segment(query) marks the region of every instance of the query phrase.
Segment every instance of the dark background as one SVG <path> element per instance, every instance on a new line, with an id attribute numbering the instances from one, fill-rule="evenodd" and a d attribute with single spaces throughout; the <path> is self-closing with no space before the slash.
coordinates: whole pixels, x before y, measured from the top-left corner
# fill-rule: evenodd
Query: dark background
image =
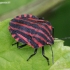
<path id="1" fill-rule="evenodd" d="M 39 16 L 42 17 L 44 16 L 45 19 L 49 20 L 54 28 L 54 37 L 59 38 L 70 37 L 70 0 L 67 0 L 63 2 L 62 5 L 60 3 L 61 6 L 58 5 L 58 8 L 54 7 L 56 8 L 49 10 L 49 11 L 44 13 L 41 15 Z M 64 40 L 65 42 L 64 43 L 65 45 L 69 45 L 70 47 L 70 39 Z M 48 13 L 47 15 L 45 14 Z"/>

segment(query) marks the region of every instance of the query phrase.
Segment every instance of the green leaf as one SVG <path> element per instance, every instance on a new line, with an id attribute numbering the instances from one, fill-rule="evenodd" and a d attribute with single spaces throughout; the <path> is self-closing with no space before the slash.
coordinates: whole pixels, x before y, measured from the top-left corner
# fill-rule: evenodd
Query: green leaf
<path id="1" fill-rule="evenodd" d="M 55 42 L 53 46 L 52 44 L 54 55 L 54 64 L 52 64 L 52 56 L 50 46 L 47 46 L 46 44 L 45 49 L 45 55 L 49 58 L 50 62 L 50 63 L 49 67 L 46 60 L 42 55 L 41 52 L 41 48 L 39 48 L 37 54 L 28 61 L 26 61 L 29 56 L 34 52 L 34 49 L 33 48 L 29 46 L 25 46 L 24 48 L 18 49 L 15 44 L 14 46 L 10 45 L 16 41 L 12 38 L 10 33 L 8 29 L 10 19 L 8 19 L 2 22 L 0 22 L 0 69 L 3 70 L 70 70 L 70 47 L 66 46 L 63 45 L 64 41 L 60 40 L 55 40 Z"/>

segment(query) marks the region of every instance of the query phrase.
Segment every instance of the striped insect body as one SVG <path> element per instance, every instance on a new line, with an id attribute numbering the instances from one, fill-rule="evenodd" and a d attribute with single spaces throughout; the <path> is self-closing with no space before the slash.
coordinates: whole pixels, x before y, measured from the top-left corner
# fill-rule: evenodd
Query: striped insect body
<path id="1" fill-rule="evenodd" d="M 52 34 L 53 29 L 52 31 L 52 24 L 51 26 L 50 22 L 43 20 L 45 19 L 40 19 L 37 17 L 33 15 L 28 14 L 24 14 L 24 15 L 17 16 L 10 21 L 9 26 L 9 30 L 12 36 L 17 42 L 11 45 L 13 45 L 17 44 L 17 47 L 20 48 L 25 47 L 23 46 L 29 45 L 33 48 L 35 48 L 34 53 L 35 54 L 30 55 L 30 57 L 26 60 L 28 61 L 31 57 L 35 55 L 39 47 L 43 48 L 42 49 L 42 55 L 47 59 L 48 63 L 49 66 L 49 61 L 48 56 L 47 58 L 44 54 L 44 45 L 50 45 L 54 44 L 54 40 Z M 23 45 L 19 46 L 19 42 L 23 43 Z"/>

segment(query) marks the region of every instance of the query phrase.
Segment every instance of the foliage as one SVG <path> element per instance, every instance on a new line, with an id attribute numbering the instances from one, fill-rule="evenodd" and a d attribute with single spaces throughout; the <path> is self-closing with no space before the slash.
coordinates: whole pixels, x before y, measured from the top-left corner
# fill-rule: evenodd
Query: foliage
<path id="1" fill-rule="evenodd" d="M 50 46 L 47 46 L 46 44 L 45 49 L 45 55 L 49 58 L 50 62 L 50 63 L 49 67 L 45 58 L 43 58 L 43 56 L 41 54 L 41 48 L 39 48 L 37 54 L 28 61 L 26 61 L 29 56 L 33 53 L 34 49 L 29 46 L 23 47 L 25 48 L 18 49 L 15 44 L 14 46 L 10 45 L 16 41 L 12 38 L 10 33 L 8 29 L 10 19 L 8 19 L 2 22 L 0 22 L 0 69 L 3 70 L 70 70 L 70 47 L 66 46 L 63 45 L 64 41 L 60 40 L 55 40 L 55 41 L 54 45 L 52 45 L 54 53 L 54 64 L 52 64 L 52 57 L 51 53 Z"/>
<path id="2" fill-rule="evenodd" d="M 20 0 L 22 1 L 18 0 L 0 0 L 0 2 L 11 2 L 8 4 L 0 4 L 0 15 L 2 15 L 6 13 L 16 9 L 27 4 L 28 3 L 32 1 L 33 0 Z"/>

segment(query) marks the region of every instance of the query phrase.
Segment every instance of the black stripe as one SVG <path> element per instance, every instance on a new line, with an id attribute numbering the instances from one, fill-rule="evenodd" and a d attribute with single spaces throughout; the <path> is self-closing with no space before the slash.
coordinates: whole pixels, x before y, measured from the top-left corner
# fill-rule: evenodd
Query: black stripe
<path id="1" fill-rule="evenodd" d="M 19 18 L 19 16 L 16 16 L 16 18 Z"/>
<path id="2" fill-rule="evenodd" d="M 48 21 L 43 20 L 42 22 L 39 18 L 34 20 L 29 20 L 28 18 L 28 21 L 40 24 L 46 23 L 46 24 L 50 25 L 52 24 Z M 20 20 L 25 20 L 21 18 Z"/>
<path id="3" fill-rule="evenodd" d="M 27 14 L 27 18 L 30 18 L 29 14 Z"/>
<path id="4" fill-rule="evenodd" d="M 50 25 L 52 24 L 48 21 L 43 20 L 45 21 L 38 21 L 39 20 L 41 20 L 39 18 L 33 15 L 32 14 L 32 18 L 37 19 L 38 19 L 36 22 L 35 20 L 29 20 L 29 21 L 33 22 L 44 23 L 48 23 L 46 24 Z M 28 13 L 27 16 L 28 17 L 24 17 L 24 15 L 21 15 L 21 19 L 23 19 L 24 20 L 25 19 L 26 20 L 31 17 L 30 16 Z M 19 18 L 19 16 L 16 16 L 16 18 Z"/>
<path id="5" fill-rule="evenodd" d="M 32 22 L 42 24 L 40 23 L 45 23 L 49 25 L 50 25 L 52 24 L 48 21 L 42 20 L 44 21 L 39 21 L 42 19 L 39 19 L 39 18 L 32 15 L 32 18 L 36 20 L 32 20 L 26 19 L 26 20 Z M 24 20 L 23 16 L 20 20 Z M 27 18 L 30 16 L 28 14 L 28 17 Z"/>
<path id="6" fill-rule="evenodd" d="M 15 37 L 15 39 L 19 37 L 15 34 L 14 39 Z M 11 34 L 13 35 L 15 33 L 12 32 Z"/>
<path id="7" fill-rule="evenodd" d="M 45 36 L 41 33 L 40 32 L 36 32 L 35 30 L 22 26 L 16 25 L 18 24 L 12 24 L 12 23 L 9 25 L 15 28 L 19 29 L 23 31 L 23 30 L 29 33 L 33 34 L 37 34 L 42 37 L 46 40 L 47 40 L 49 39 L 45 37 L 47 36 Z M 50 40 L 50 42 L 51 42 L 51 41 Z"/>
<path id="8" fill-rule="evenodd" d="M 38 48 L 38 46 L 32 39 L 32 37 L 26 34 L 21 32 L 18 30 L 12 30 L 12 34 L 18 34 L 16 33 L 20 34 L 26 38 L 27 38 L 28 42 L 32 43 L 30 44 L 34 46 L 34 48 Z M 22 41 L 21 42 L 25 40 L 21 39 Z M 20 38 L 20 37 L 19 36 L 19 38 Z M 20 41 L 20 40 L 19 39 L 19 41 Z"/>
<path id="9" fill-rule="evenodd" d="M 33 15 L 32 14 L 32 18 L 37 19 L 39 18 L 37 17 Z"/>
<path id="10" fill-rule="evenodd" d="M 15 38 L 14 36 L 15 39 L 18 38 L 20 39 L 18 41 L 23 43 L 26 44 L 26 41 L 25 41 L 21 39 L 17 36 L 16 31 L 15 31 L 10 28 L 10 31 L 12 35 L 15 34 Z"/>
<path id="11" fill-rule="evenodd" d="M 21 15 L 21 18 L 24 18 L 24 15 Z"/>
<path id="12" fill-rule="evenodd" d="M 45 26 L 51 34 L 52 34 L 51 30 L 53 29 L 49 29 L 49 28 L 46 24 Z"/>
<path id="13" fill-rule="evenodd" d="M 34 37 L 32 38 L 34 38 L 43 45 L 45 45 L 47 42 L 46 43 L 42 40 L 40 38 Z"/>
<path id="14" fill-rule="evenodd" d="M 48 23 L 46 24 L 50 25 L 52 24 L 48 21 L 44 23 Z"/>
<path id="15" fill-rule="evenodd" d="M 9 25 L 15 28 L 19 29 L 23 31 L 23 30 L 32 34 L 36 34 L 37 32 L 35 30 L 28 28 L 24 26 L 16 25 L 18 24 L 12 24 L 12 23 Z"/>
<path id="16" fill-rule="evenodd" d="M 30 18 L 30 15 L 29 14 L 25 14 L 28 16 L 24 17 L 24 15 L 21 15 L 21 19 L 28 18 Z M 33 15 L 32 14 L 32 18 L 37 19 L 39 18 L 37 17 Z"/>
<path id="17" fill-rule="evenodd" d="M 38 20 L 36 21 L 35 20 L 28 20 L 27 22 L 26 20 L 22 20 L 22 19 L 20 19 L 20 22 L 22 20 L 22 23 L 21 24 L 23 24 L 23 23 L 27 25 L 31 24 L 30 26 L 31 26 L 35 28 L 37 27 L 39 29 L 41 28 L 37 24 L 40 24 L 43 25 L 44 27 L 47 28 L 47 29 L 51 33 L 51 31 L 48 26 L 45 24 L 51 25 L 50 22 L 45 22 L 45 21 L 38 21 Z M 44 29 L 42 27 L 43 31 L 45 31 L 46 32 L 46 30 Z M 35 23 L 35 24 L 31 24 L 30 22 Z M 33 25 L 35 25 L 33 26 Z M 36 26 L 36 27 L 35 26 Z"/>
<path id="18" fill-rule="evenodd" d="M 54 41 L 52 36 L 51 39 L 51 44 L 54 44 Z"/>
<path id="19" fill-rule="evenodd" d="M 38 44 L 37 44 L 33 41 L 31 36 L 28 35 L 17 30 L 17 32 L 26 38 L 27 38 L 28 42 L 32 43 L 30 44 L 34 46 L 34 48 L 38 48 Z"/>
<path id="20" fill-rule="evenodd" d="M 30 17 L 29 14 L 28 15 L 27 13 L 25 18 L 24 15 L 21 15 L 21 19 L 28 18 Z"/>
<path id="21" fill-rule="evenodd" d="M 14 39 L 19 38 L 18 42 L 22 42 L 22 43 L 26 44 L 26 41 L 23 40 L 19 37 L 18 36 L 14 31 L 13 33 L 13 29 L 11 34 L 15 34 L 17 36 L 13 37 L 16 38 Z"/>
<path id="22" fill-rule="evenodd" d="M 19 38 L 19 40 L 18 41 L 24 44 L 26 44 L 28 43 L 24 40 Z"/>
<path id="23" fill-rule="evenodd" d="M 19 22 L 17 23 L 25 24 L 29 26 L 33 26 L 31 27 L 41 30 L 49 37 L 50 37 L 49 34 L 50 33 L 51 35 L 51 31 L 46 24 L 45 26 L 45 23 L 42 23 L 41 27 L 43 25 L 49 32 L 49 33 L 44 29 L 43 28 L 38 26 L 37 23 L 33 24 L 29 23 L 31 22 L 20 20 L 14 19 L 14 22 Z"/>
<path id="24" fill-rule="evenodd" d="M 49 24 L 47 25 L 52 26 L 50 22 L 43 21 L 39 21 L 39 18 L 38 20 L 34 21 L 36 20 L 28 20 L 28 22 L 32 22 L 32 23 L 44 25 L 45 24 Z M 44 27 L 48 28 L 49 32 L 51 32 L 51 30 L 47 27 L 49 26 L 46 26 Z M 21 19 L 19 20 L 26 21 L 24 18 L 23 20 Z"/>

